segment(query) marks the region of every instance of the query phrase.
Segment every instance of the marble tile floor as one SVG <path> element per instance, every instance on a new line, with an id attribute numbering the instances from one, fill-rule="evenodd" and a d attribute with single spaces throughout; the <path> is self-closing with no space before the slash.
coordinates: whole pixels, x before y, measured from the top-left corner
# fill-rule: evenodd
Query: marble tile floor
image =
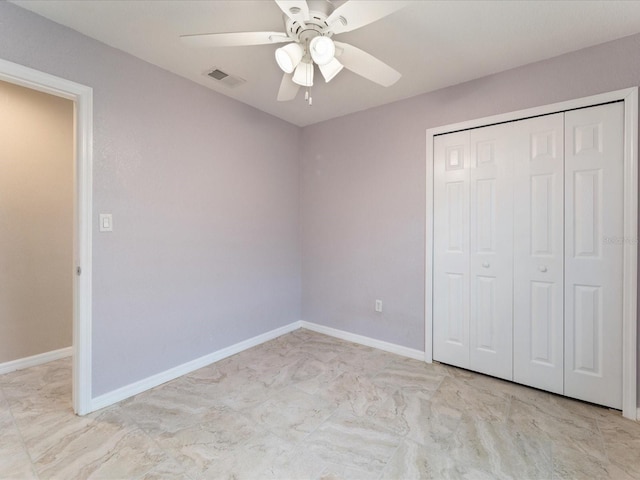
<path id="1" fill-rule="evenodd" d="M 7 479 L 354 479 L 640 479 L 640 424 L 623 419 L 620 413 L 448 366 L 420 362 L 301 329 L 84 417 L 76 417 L 71 410 L 71 361 L 66 359 L 0 376 L 0 479 Z"/>

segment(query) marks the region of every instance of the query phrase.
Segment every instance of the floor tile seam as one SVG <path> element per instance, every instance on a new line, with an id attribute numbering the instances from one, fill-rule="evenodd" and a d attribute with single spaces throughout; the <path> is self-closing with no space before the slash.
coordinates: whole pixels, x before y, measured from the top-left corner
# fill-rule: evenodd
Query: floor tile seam
<path id="1" fill-rule="evenodd" d="M 440 448 L 442 448 L 442 444 L 445 444 L 450 441 L 454 434 L 454 431 L 457 429 L 461 419 L 456 420 L 456 426 L 453 430 L 446 434 L 441 435 L 439 439 L 436 440 L 427 436 L 418 438 L 414 437 L 405 436 L 402 438 L 417 444 L 425 448 L 429 448 L 432 446 L 428 444 L 432 442 L 437 443 Z"/>
<path id="2" fill-rule="evenodd" d="M 387 368 L 388 368 L 390 364 L 398 360 L 396 359 L 389 359 L 383 366 L 374 373 L 372 374 L 372 378 L 374 377 L 383 371 Z"/>
<path id="3" fill-rule="evenodd" d="M 312 394 L 303 390 L 299 387 L 299 383 L 297 384 L 292 385 L 292 389 L 293 388 L 302 393 L 306 393 L 310 395 L 316 395 L 316 393 L 314 393 Z"/>
<path id="4" fill-rule="evenodd" d="M 337 411 L 340 407 L 340 405 L 337 405 L 331 412 L 328 416 L 311 431 L 309 432 L 296 443 L 301 444 L 302 444 L 307 441 L 308 438 L 316 432 L 325 424 L 329 421 L 330 418 L 334 416 Z"/>
<path id="5" fill-rule="evenodd" d="M 583 407 L 588 407 L 587 410 L 592 409 L 607 409 L 609 408 L 601 405 L 594 404 L 575 398 L 552 392 L 546 392 L 553 398 L 557 399 L 561 402 L 572 402 L 577 404 Z M 598 415 L 593 414 L 582 409 L 578 409 L 577 411 L 572 411 L 571 413 L 576 416 L 587 420 L 594 421 L 598 421 Z M 525 385 L 525 387 L 538 391 L 539 389 Z"/>
<path id="6" fill-rule="evenodd" d="M 303 338 L 297 337 L 300 338 L 300 345 L 302 345 L 310 341 L 311 339 L 310 337 L 302 339 Z M 305 330 L 310 332 L 317 333 L 310 330 L 303 328 L 305 327 L 301 327 L 289 333 L 293 333 L 298 331 L 299 330 Z"/>
<path id="7" fill-rule="evenodd" d="M 292 441 L 283 437 L 273 430 L 267 425 L 262 424 L 258 422 L 252 418 L 249 412 L 265 404 L 270 398 L 267 398 L 262 402 L 254 406 L 249 409 L 239 409 L 235 408 L 228 404 L 223 404 L 230 410 L 235 413 L 241 416 L 250 423 L 259 428 L 271 434 L 276 436 L 285 441 L 290 442 Z M 243 447 L 247 445 L 250 441 L 254 435 L 253 432 L 249 437 L 242 441 L 237 444 L 238 447 Z M 279 389 L 278 391 L 281 391 L 289 387 L 286 386 Z M 291 443 L 298 444 L 296 443 L 300 443 L 295 441 Z"/>
<path id="8" fill-rule="evenodd" d="M 82 416 L 78 415 L 72 410 L 70 418 L 72 418 L 74 423 L 80 422 L 81 428 L 80 430 L 73 429 L 74 431 L 65 435 L 65 437 L 72 435 L 78 435 L 79 432 L 83 432 L 90 428 L 92 428 L 99 424 L 96 420 L 88 415 Z M 55 444 L 48 445 L 43 450 L 39 456 L 35 457 L 25 441 L 26 450 L 34 466 L 37 466 L 46 455 L 47 453 Z M 28 425 L 32 424 L 34 419 L 24 420 Z M 46 412 L 49 413 L 58 413 L 61 411 L 57 410 L 52 412 Z M 21 435 L 22 435 L 21 428 L 17 427 Z M 69 421 L 67 418 L 66 422 L 68 425 Z M 63 427 L 56 433 L 60 432 Z M 16 426 L 18 423 L 16 420 Z M 82 423 L 86 421 L 86 424 Z"/>
<path id="9" fill-rule="evenodd" d="M 336 407 L 331 414 L 320 424 L 315 428 L 313 432 L 311 432 L 307 435 L 304 438 L 300 443 L 306 442 L 307 439 L 314 433 L 318 431 L 321 427 L 325 425 L 333 418 L 334 418 L 343 405 L 339 403 Z"/>
<path id="10" fill-rule="evenodd" d="M 497 398 L 504 400 L 509 400 L 513 395 L 510 393 L 503 392 L 498 389 L 493 389 L 489 386 L 478 386 L 471 383 L 467 380 L 463 379 L 459 380 L 459 384 L 471 389 L 476 393 L 481 393 L 488 394 Z"/>
<path id="11" fill-rule="evenodd" d="M 163 461 L 150 467 L 144 472 L 135 477 L 135 480 L 143 480 L 147 474 L 157 467 L 161 465 L 166 462 Z M 180 479 L 193 480 L 193 477 L 188 473 L 186 469 L 183 468 L 183 472 L 180 473 Z M 182 463 L 181 463 L 176 459 L 172 456 L 167 454 L 169 456 L 169 460 L 173 460 L 178 466 L 183 467 Z"/>
<path id="12" fill-rule="evenodd" d="M 398 387 L 393 385 L 386 384 L 380 385 L 381 384 L 376 384 L 372 382 L 372 384 L 379 388 L 381 391 L 380 401 L 380 405 L 385 404 L 388 400 L 392 399 L 396 392 L 402 392 L 402 387 Z M 374 408 L 376 412 L 379 406 Z"/>
<path id="13" fill-rule="evenodd" d="M 386 401 L 398 392 L 407 395 L 416 390 L 413 386 L 400 385 L 386 382 L 381 382 L 375 383 L 372 378 L 372 384 L 384 391 L 386 396 L 385 396 L 383 400 Z M 424 394 L 428 393 L 428 400 L 430 401 L 433 396 L 438 390 L 434 390 L 432 391 L 428 390 L 426 391 L 420 391 L 421 394 Z M 392 392 L 390 393 L 385 393 L 387 392 Z"/>
<path id="14" fill-rule="evenodd" d="M 0 402 L 4 402 L 6 405 L 8 411 L 10 411 L 10 405 L 8 400 L 4 391 L 4 386 L 1 382 L 0 385 Z"/>
<path id="15" fill-rule="evenodd" d="M 293 381 L 288 384 L 283 386 L 282 389 L 292 386 L 294 387 L 297 385 L 306 381 L 312 380 L 316 378 L 322 374 L 320 374 L 307 380 Z M 330 382 L 335 380 L 336 379 L 345 372 L 340 369 L 338 369 L 335 375 L 330 379 L 329 380 Z M 300 389 L 297 389 L 304 393 L 308 393 Z M 289 365 L 285 365 L 285 366 L 289 366 L 292 364 L 287 364 Z M 271 387 L 266 387 L 269 388 Z"/>
<path id="16" fill-rule="evenodd" d="M 282 435 L 276 431 L 272 430 L 271 426 L 259 424 L 257 426 L 265 431 L 281 440 L 281 441 L 289 443 L 293 446 L 290 453 L 292 453 L 295 449 L 301 442 L 301 440 L 292 439 Z M 244 441 L 237 445 L 245 446 L 249 441 L 253 435 L 253 434 Z"/>
<path id="17" fill-rule="evenodd" d="M 291 441 L 271 430 L 271 428 L 266 425 L 261 424 L 255 421 L 251 416 L 249 412 L 262 406 L 274 396 L 279 393 L 282 392 L 288 388 L 293 388 L 306 395 L 315 396 L 314 394 L 310 394 L 301 390 L 293 384 L 283 386 L 275 391 L 267 398 L 262 402 L 252 407 L 248 411 L 242 410 L 238 410 L 227 404 L 228 408 L 244 417 L 246 419 L 260 427 L 281 438 L 286 441 Z M 293 443 L 300 443 L 319 428 L 323 424 L 332 416 L 339 407 L 339 405 L 332 410 L 331 414 L 326 417 L 312 432 L 308 432 L 302 439 Z M 332 402 L 326 402 L 330 405 Z"/>
<path id="18" fill-rule="evenodd" d="M 183 468 L 184 473 L 188 472 L 187 471 L 183 464 L 172 454 L 165 448 L 148 432 L 133 418 L 130 414 L 123 410 L 121 410 L 122 415 L 129 419 L 142 434 L 146 437 L 162 452 L 170 459 L 174 461 L 178 465 Z M 139 477 L 142 478 L 150 471 L 158 465 L 154 465 L 148 469 L 145 473 Z"/>
<path id="19" fill-rule="evenodd" d="M 371 421 L 376 427 L 380 429 L 385 433 L 401 440 L 407 439 L 411 430 L 410 426 L 408 431 L 404 433 L 398 433 L 393 427 L 393 420 L 391 420 L 387 423 L 385 417 L 378 417 L 371 414 L 365 412 L 365 414 L 359 417 L 367 419 Z"/>
<path id="20" fill-rule="evenodd" d="M 294 384 L 290 384 L 285 387 L 280 391 L 283 391 L 289 388 L 292 388 L 303 394 L 316 399 L 316 398 L 320 400 L 327 405 L 328 409 L 333 403 L 333 402 L 327 398 L 323 397 L 317 393 L 309 393 L 299 388 L 298 389 L 298 385 L 303 382 L 297 382 Z M 330 381 L 333 381 L 338 378 L 336 377 Z"/>
<path id="21" fill-rule="evenodd" d="M 504 423 L 506 427 L 508 425 L 508 421 L 510 417 L 512 405 L 513 397 L 512 395 L 509 395 L 507 400 L 508 400 L 507 408 L 504 410 L 506 410 L 503 423 Z"/>
<path id="22" fill-rule="evenodd" d="M 180 475 L 181 479 L 193 480 L 197 478 L 202 480 L 209 477 L 194 477 L 191 473 L 189 467 L 180 461 L 172 452 L 177 451 L 179 447 L 172 446 L 169 448 L 165 448 L 150 434 L 141 428 L 145 435 L 163 452 L 183 470 Z M 234 448 L 240 448 L 245 446 L 249 441 L 253 435 L 253 434 L 245 440 L 236 444 Z M 150 468 L 145 474 L 151 471 L 152 469 L 165 462 L 161 462 L 161 463 Z M 197 423 L 189 427 L 190 428 L 198 424 Z M 210 465 L 206 467 L 209 469 Z"/>
<path id="23" fill-rule="evenodd" d="M 306 335 L 300 336 L 301 332 L 302 331 L 307 332 L 311 332 L 313 331 L 309 330 L 302 326 L 298 326 L 298 327 L 291 331 L 282 335 L 278 338 L 290 336 L 302 341 L 303 339 Z"/>
<path id="24" fill-rule="evenodd" d="M 243 440 L 238 442 L 233 445 L 233 447 L 221 453 L 221 455 L 225 455 L 232 451 L 237 450 L 241 450 L 251 443 L 254 438 L 259 438 L 259 435 L 264 435 L 265 433 L 273 435 L 285 442 L 293 443 L 294 444 L 296 443 L 281 436 L 274 432 L 267 426 L 258 423 L 247 417 L 247 415 L 235 410 L 235 412 L 242 415 L 252 423 L 255 428 L 255 430 Z M 211 467 L 209 466 L 207 470 Z M 181 466 L 183 465 L 179 463 Z M 190 470 L 186 470 L 187 472 Z"/>
<path id="25" fill-rule="evenodd" d="M 266 403 L 269 399 L 267 398 L 266 400 L 260 403 L 255 405 L 248 409 L 239 409 L 235 408 L 227 403 L 222 402 L 228 409 L 235 413 L 239 415 L 249 422 L 257 426 L 264 428 L 266 428 L 261 425 L 255 420 L 254 420 L 250 414 L 250 412 L 260 407 Z"/>
<path id="26" fill-rule="evenodd" d="M 314 379 L 321 375 L 321 374 L 316 375 L 307 379 L 299 380 L 294 379 L 295 374 L 301 369 L 299 368 L 295 370 L 291 373 L 293 374 L 289 375 L 288 382 L 281 387 L 295 386 L 294 385 L 302 383 L 306 381 L 309 381 Z M 296 367 L 292 364 L 288 364 L 283 366 L 278 372 L 279 373 L 289 367 Z M 265 384 L 268 388 L 273 388 L 268 386 Z M 277 378 L 277 376 L 273 378 Z"/>
<path id="27" fill-rule="evenodd" d="M 448 436 L 442 445 L 443 450 L 447 452 L 451 451 L 455 437 L 460 429 L 463 422 L 462 421 L 464 417 L 468 412 L 466 408 L 461 412 L 460 418 L 459 416 L 456 423 L 455 428 L 453 428 Z"/>
<path id="28" fill-rule="evenodd" d="M 431 403 L 431 400 L 435 394 L 437 394 L 441 387 L 447 377 L 447 375 L 443 375 L 442 379 L 440 381 L 430 397 L 429 400 Z"/>
<path id="29" fill-rule="evenodd" d="M 89 478 L 99 469 L 101 465 L 110 460 L 118 455 L 119 450 L 115 448 L 107 448 L 106 452 L 102 455 L 99 454 L 101 450 L 97 449 L 89 450 L 85 453 L 89 455 L 89 462 L 85 461 L 81 462 L 80 469 L 83 469 L 92 466 L 96 466 L 89 474 Z M 54 473 L 50 478 L 52 480 L 56 480 L 62 478 L 55 475 L 58 475 Z M 122 438 L 116 442 L 116 444 L 120 442 Z M 49 466 L 53 464 L 51 463 L 46 465 Z M 95 458 L 92 459 L 92 453 Z M 98 453 L 96 456 L 96 452 Z"/>
<path id="30" fill-rule="evenodd" d="M 381 470 L 379 474 L 376 478 L 376 480 L 381 480 L 385 474 L 385 473 L 390 467 L 390 463 L 400 449 L 400 448 L 405 441 L 406 438 L 405 438 L 400 437 L 400 441 L 390 456 L 385 463 L 384 467 Z"/>
<path id="31" fill-rule="evenodd" d="M 346 373 L 350 373 L 355 375 L 362 376 L 368 378 L 373 378 L 373 376 L 377 374 L 377 372 L 373 374 L 363 372 L 364 371 L 346 363 L 342 363 L 342 364 L 337 366 L 336 368 L 339 373 L 338 377 L 339 376 Z"/>
<path id="32" fill-rule="evenodd" d="M 232 406 L 227 403 L 225 403 L 225 399 L 228 399 L 228 397 L 224 397 L 220 400 L 223 404 L 233 411 L 247 417 L 247 415 L 244 410 L 253 410 L 263 405 L 273 397 L 279 393 L 290 387 L 292 385 L 284 385 L 276 388 L 268 387 L 261 382 L 259 382 L 263 384 L 269 393 L 266 396 L 264 400 L 254 405 L 247 409 L 240 410 Z"/>
<path id="33" fill-rule="evenodd" d="M 368 473 L 358 468 L 352 466 L 346 465 L 336 462 L 327 461 L 320 459 L 323 463 L 323 467 L 318 476 L 314 477 L 313 476 L 313 480 L 322 480 L 326 478 L 326 475 L 334 472 L 336 468 L 343 470 L 349 469 L 354 470 L 362 474 L 366 474 Z M 306 480 L 310 480 L 312 478 L 308 476 Z M 342 480 L 348 480 L 347 478 Z M 334 477 L 328 477 L 331 478 L 336 478 Z M 291 480 L 290 478 L 286 480 Z"/>
<path id="34" fill-rule="evenodd" d="M 613 464 L 607 457 L 604 461 L 599 458 L 591 453 L 582 450 L 571 445 L 567 445 L 563 443 L 563 444 L 559 446 L 566 448 L 564 449 L 569 450 L 576 454 L 580 455 L 583 457 L 588 457 L 592 462 L 596 463 L 601 467 L 606 470 L 608 470 L 608 467 Z M 558 459 L 563 458 L 556 454 L 557 447 L 554 440 L 552 443 L 552 465 L 555 465 Z"/>
<path id="35" fill-rule="evenodd" d="M 23 434 L 16 421 L 12 407 L 10 403 L 7 399 L 6 395 L 4 391 L 4 386 L 0 386 L 0 391 L 7 404 L 9 414 L 14 428 L 19 436 L 23 451 L 27 456 L 29 460 L 31 467 L 33 473 L 36 479 L 39 479 L 40 477 L 38 470 L 37 470 L 30 451 L 25 441 Z"/>
<path id="36" fill-rule="evenodd" d="M 336 374 L 326 381 L 329 382 L 333 382 L 337 380 L 344 372 L 340 370 L 338 370 Z M 305 382 L 303 381 L 299 381 L 301 382 L 297 382 L 293 385 L 295 386 L 300 385 L 298 384 Z M 321 375 L 321 374 L 311 379 L 308 380 L 312 380 L 316 378 Z"/>
<path id="37" fill-rule="evenodd" d="M 147 474 L 152 470 L 160 464 L 156 464 L 156 465 L 151 466 L 146 470 L 142 473 L 136 476 L 135 479 L 136 480 L 140 480 L 144 479 Z"/>
<path id="38" fill-rule="evenodd" d="M 600 442 L 602 445 L 602 449 L 606 459 L 609 464 L 612 464 L 611 458 L 609 456 L 607 445 L 608 442 L 606 442 L 600 426 L 600 420 L 596 418 L 595 420 L 600 440 Z"/>
<path id="39" fill-rule="evenodd" d="M 350 405 L 340 404 L 334 411 L 331 416 L 335 415 L 339 410 L 343 410 L 345 414 L 350 415 L 358 419 L 361 419 L 367 423 L 368 427 L 375 427 L 383 433 L 389 436 L 393 437 L 401 442 L 407 438 L 407 434 L 402 435 L 398 433 L 384 423 L 384 419 L 365 412 L 362 414 L 358 414 Z M 331 420 L 328 417 L 326 421 Z"/>
<path id="40" fill-rule="evenodd" d="M 512 400 L 521 401 L 521 400 L 512 396 L 509 407 L 509 413 L 505 422 L 504 421 L 504 426 L 509 432 L 513 432 L 540 442 L 549 444 L 551 454 L 553 453 L 555 441 L 551 435 L 544 430 L 537 426 L 535 431 L 531 432 L 524 429 L 511 419 L 512 405 Z M 552 457 L 550 457 L 551 461 Z"/>

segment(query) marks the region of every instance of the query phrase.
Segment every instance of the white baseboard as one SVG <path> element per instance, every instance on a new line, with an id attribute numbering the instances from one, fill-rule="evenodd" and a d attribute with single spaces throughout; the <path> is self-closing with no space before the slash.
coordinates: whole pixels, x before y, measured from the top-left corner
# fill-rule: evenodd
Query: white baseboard
<path id="1" fill-rule="evenodd" d="M 73 346 L 64 348 L 27 357 L 7 362 L 0 363 L 0 375 L 46 363 L 73 355 Z"/>
<path id="2" fill-rule="evenodd" d="M 292 323 L 198 358 L 191 361 L 96 397 L 91 400 L 91 411 L 99 410 L 140 393 L 187 374 L 245 350 L 263 343 L 300 328 L 305 328 L 309 330 L 407 357 L 419 360 L 424 360 L 424 352 L 360 335 L 304 321 L 298 321 Z"/>
<path id="3" fill-rule="evenodd" d="M 344 340 L 378 349 L 413 359 L 425 361 L 425 352 L 391 343 L 356 334 L 333 328 L 309 322 L 303 320 L 299 322 L 300 327 L 313 331 L 335 337 Z"/>
<path id="4" fill-rule="evenodd" d="M 299 322 L 292 323 L 227 347 L 180 365 L 96 397 L 91 400 L 91 412 L 104 408 L 162 384 L 228 357 L 263 343 L 300 328 Z"/>

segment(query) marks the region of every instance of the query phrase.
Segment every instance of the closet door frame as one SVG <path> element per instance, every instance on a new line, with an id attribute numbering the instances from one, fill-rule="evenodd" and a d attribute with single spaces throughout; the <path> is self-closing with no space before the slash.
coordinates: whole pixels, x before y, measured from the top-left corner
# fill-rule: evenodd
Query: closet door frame
<path id="1" fill-rule="evenodd" d="M 434 190 L 434 137 L 438 135 L 560 112 L 618 101 L 624 102 L 624 195 L 623 210 L 624 226 L 623 251 L 623 361 L 623 390 L 622 394 L 623 416 L 636 421 L 640 416 L 640 410 L 637 405 L 637 338 L 638 236 L 638 87 L 625 89 L 543 106 L 427 129 L 426 134 L 426 200 L 425 291 L 425 361 L 430 364 L 433 360 L 433 260 L 434 226 L 433 222 L 434 202 L 433 194 Z"/>

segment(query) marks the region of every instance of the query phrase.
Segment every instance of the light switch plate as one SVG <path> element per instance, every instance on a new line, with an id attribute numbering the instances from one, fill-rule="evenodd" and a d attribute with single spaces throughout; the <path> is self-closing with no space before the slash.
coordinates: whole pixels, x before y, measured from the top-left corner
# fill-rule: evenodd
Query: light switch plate
<path id="1" fill-rule="evenodd" d="M 375 302 L 375 311 L 381 313 L 382 311 L 382 300 L 376 299 Z"/>
<path id="2" fill-rule="evenodd" d="M 113 227 L 112 214 L 100 214 L 99 217 L 99 227 L 100 232 L 109 232 L 113 231 Z"/>

